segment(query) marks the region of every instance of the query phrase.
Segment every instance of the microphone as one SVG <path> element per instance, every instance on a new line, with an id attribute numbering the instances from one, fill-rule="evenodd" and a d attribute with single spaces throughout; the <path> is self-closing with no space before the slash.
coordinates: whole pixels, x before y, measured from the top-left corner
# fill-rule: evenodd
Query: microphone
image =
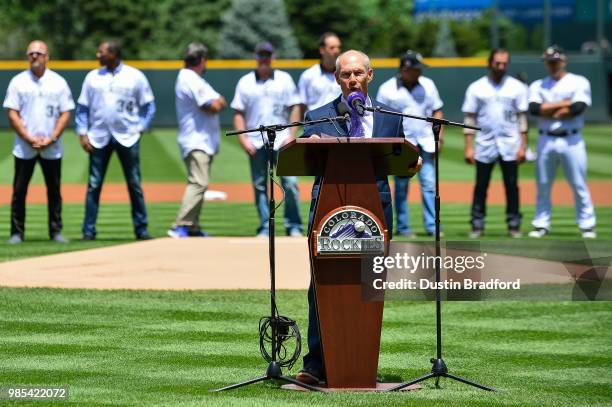
<path id="1" fill-rule="evenodd" d="M 337 109 L 338 115 L 343 117 L 344 121 L 350 121 L 350 109 L 346 103 L 342 102 L 340 102 L 337 107 Z"/>
<path id="2" fill-rule="evenodd" d="M 364 116 L 365 112 L 365 104 L 366 100 L 364 94 L 358 91 L 354 91 L 349 94 L 347 100 L 351 108 L 360 116 Z"/>

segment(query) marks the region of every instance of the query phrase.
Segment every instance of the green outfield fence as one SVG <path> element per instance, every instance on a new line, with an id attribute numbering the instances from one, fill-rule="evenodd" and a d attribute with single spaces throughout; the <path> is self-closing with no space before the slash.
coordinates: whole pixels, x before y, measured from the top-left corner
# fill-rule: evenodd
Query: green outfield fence
<path id="1" fill-rule="evenodd" d="M 436 82 L 444 103 L 444 112 L 447 117 L 458 120 L 462 118 L 460 110 L 464 93 L 469 83 L 486 73 L 486 58 L 430 58 L 425 60 L 430 67 L 425 70 L 424 74 Z M 586 119 L 593 122 L 608 122 L 612 114 L 612 102 L 610 92 L 612 85 L 612 59 L 606 60 L 597 56 L 569 55 L 568 69 L 572 72 L 586 76 L 591 82 L 593 97 L 593 106 L 587 111 Z M 176 127 L 173 89 L 177 71 L 182 67 L 182 61 L 127 61 L 125 62 L 143 70 L 150 82 L 156 98 L 157 110 L 153 125 L 160 127 Z M 254 61 L 246 60 L 210 60 L 205 77 L 215 89 L 231 102 L 236 84 L 241 76 L 254 68 Z M 96 61 L 50 61 L 50 67 L 66 78 L 72 90 L 74 98 L 78 98 L 82 82 L 87 72 L 99 66 Z M 537 55 L 512 56 L 510 71 L 512 75 L 521 74 L 529 83 L 546 75 L 543 63 Z M 373 59 L 372 64 L 375 70 L 374 79 L 370 89 L 374 96 L 381 83 L 396 73 L 399 59 Z M 9 80 L 20 71 L 27 68 L 27 61 L 0 61 L 0 96 L 3 101 Z M 318 60 L 276 60 L 274 66 L 289 72 L 296 81 L 304 70 L 314 64 Z M 221 115 L 222 126 L 231 126 L 231 110 L 226 110 Z M 0 127 L 7 127 L 8 123 L 5 115 L 0 115 Z"/>

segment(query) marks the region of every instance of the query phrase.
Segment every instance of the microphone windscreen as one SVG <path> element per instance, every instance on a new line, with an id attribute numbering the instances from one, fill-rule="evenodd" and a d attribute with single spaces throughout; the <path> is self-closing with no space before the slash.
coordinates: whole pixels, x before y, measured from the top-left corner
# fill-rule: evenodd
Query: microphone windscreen
<path id="1" fill-rule="evenodd" d="M 346 114 L 350 114 L 350 109 L 346 103 L 342 102 L 340 102 L 337 106 L 338 115 L 340 116 L 344 116 Z"/>

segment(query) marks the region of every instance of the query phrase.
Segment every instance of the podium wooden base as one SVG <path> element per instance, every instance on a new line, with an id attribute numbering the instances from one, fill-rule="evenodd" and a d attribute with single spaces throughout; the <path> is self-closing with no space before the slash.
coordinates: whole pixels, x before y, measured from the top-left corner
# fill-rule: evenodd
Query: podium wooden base
<path id="1" fill-rule="evenodd" d="M 376 388 L 332 388 L 314 386 L 319 390 L 323 392 L 382 392 L 399 385 L 401 383 L 376 383 Z M 297 386 L 293 384 L 288 384 L 281 386 L 282 389 L 298 391 L 311 391 L 304 388 Z M 402 389 L 399 391 L 414 391 L 419 390 L 422 388 L 419 384 L 415 384 Z"/>

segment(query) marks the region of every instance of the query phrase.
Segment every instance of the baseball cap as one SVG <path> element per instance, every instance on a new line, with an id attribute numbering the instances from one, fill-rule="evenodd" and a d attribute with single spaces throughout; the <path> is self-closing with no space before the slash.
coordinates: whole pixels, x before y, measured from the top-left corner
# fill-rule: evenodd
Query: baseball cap
<path id="1" fill-rule="evenodd" d="M 268 53 L 272 54 L 274 53 L 274 49 L 273 45 L 269 42 L 265 41 L 266 42 L 261 42 L 256 45 L 255 50 L 255 54 L 264 53 Z"/>
<path id="2" fill-rule="evenodd" d="M 566 58 L 563 48 L 557 45 L 554 45 L 547 47 L 543 54 L 542 57 L 545 61 L 554 61 L 565 60 Z"/>
<path id="3" fill-rule="evenodd" d="M 421 54 L 411 50 L 408 50 L 400 59 L 400 67 L 413 68 L 424 68 L 428 66 L 423 63 L 423 58 Z"/>

